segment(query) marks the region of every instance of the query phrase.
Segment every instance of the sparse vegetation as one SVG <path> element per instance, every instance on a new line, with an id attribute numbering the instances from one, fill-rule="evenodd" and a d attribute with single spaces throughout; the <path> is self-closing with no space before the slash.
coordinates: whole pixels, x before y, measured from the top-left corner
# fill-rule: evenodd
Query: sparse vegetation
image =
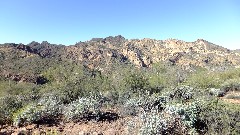
<path id="1" fill-rule="evenodd" d="M 128 59 L 115 52 L 111 52 L 111 60 L 104 60 L 98 65 L 93 64 L 93 68 L 87 67 L 92 63 L 83 63 L 78 63 L 77 60 L 68 61 L 63 59 L 68 56 L 59 56 L 64 49 L 44 43 L 38 49 L 36 43 L 32 43 L 32 57 L 20 58 L 25 53 L 16 51 L 13 56 L 3 53 L 0 59 L 4 61 L 5 56 L 9 58 L 9 64 L 5 63 L 4 67 L 0 69 L 1 73 L 0 82 L 0 125 L 11 125 L 18 127 L 34 124 L 42 125 L 51 123 L 93 121 L 114 121 L 121 119 L 129 118 L 127 126 L 130 134 L 204 134 L 240 134 L 239 104 L 226 103 L 222 98 L 226 99 L 239 100 L 239 95 L 232 95 L 228 92 L 240 92 L 240 69 L 234 68 L 230 68 L 221 72 L 195 67 L 187 70 L 180 66 L 166 62 L 155 63 L 148 67 L 137 67 L 127 60 Z M 52 49 L 41 51 L 45 45 Z M 57 134 L 59 131 L 51 131 L 46 134 Z M 100 46 L 100 49 L 106 49 L 106 47 Z M 88 57 L 88 52 L 83 57 Z M 97 42 L 89 42 L 94 44 Z M 97 50 L 102 54 L 101 50 Z M 58 48 L 57 51 L 53 48 Z"/>

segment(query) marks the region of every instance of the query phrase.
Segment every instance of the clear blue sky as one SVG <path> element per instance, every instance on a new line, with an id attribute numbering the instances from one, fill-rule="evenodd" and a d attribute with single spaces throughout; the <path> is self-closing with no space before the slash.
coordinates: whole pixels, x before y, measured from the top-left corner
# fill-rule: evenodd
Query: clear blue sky
<path id="1" fill-rule="evenodd" d="M 128 39 L 135 38 L 151 38 L 160 39 L 175 38 L 187 41 L 194 41 L 200 38 L 205 39 L 216 44 L 232 49 L 240 48 L 240 0 L 0 0 L 0 43 L 11 42 L 27 44 L 32 41 L 40 42 L 45 41 L 52 43 L 70 45 L 80 41 L 84 41 L 89 40 L 94 37 L 103 37 L 121 35 Z"/>

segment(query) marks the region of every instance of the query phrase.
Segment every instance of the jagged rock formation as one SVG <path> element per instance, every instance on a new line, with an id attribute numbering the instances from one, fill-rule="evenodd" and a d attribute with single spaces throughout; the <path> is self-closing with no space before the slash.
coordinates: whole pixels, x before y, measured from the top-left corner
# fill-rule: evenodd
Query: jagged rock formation
<path id="1" fill-rule="evenodd" d="M 165 61 L 169 60 L 173 64 L 177 64 L 186 67 L 191 66 L 191 65 L 203 67 L 223 66 L 235 66 L 239 65 L 239 54 L 233 52 L 227 49 L 213 44 L 207 41 L 203 40 L 198 40 L 194 42 L 185 42 L 180 40 L 172 39 L 162 41 L 160 40 L 142 39 L 144 40 L 136 40 L 130 41 L 133 45 L 139 48 L 143 51 L 145 56 L 149 57 L 152 61 L 154 63 L 161 61 Z"/>
<path id="2" fill-rule="evenodd" d="M 43 68 L 51 66 L 51 62 L 54 61 L 60 62 L 69 61 L 82 64 L 88 68 L 101 70 L 115 63 L 124 63 L 128 62 L 133 64 L 138 67 L 151 67 L 153 63 L 164 61 L 174 65 L 182 66 L 185 70 L 191 67 L 204 67 L 204 68 L 217 70 L 232 67 L 239 67 L 240 63 L 240 53 L 237 51 L 233 51 L 214 44 L 202 39 L 200 39 L 194 42 L 186 42 L 181 40 L 171 39 L 166 40 L 144 39 L 132 39 L 128 40 L 121 36 L 115 36 L 117 37 L 97 38 L 93 38 L 92 40 L 84 42 L 80 42 L 74 45 L 69 46 L 57 45 L 51 44 L 45 41 L 41 43 L 33 42 L 27 45 L 19 44 L 6 44 L 0 45 L 0 64 L 1 62 L 0 71 L 1 71 L 0 75 L 18 81 L 24 81 L 37 82 L 38 79 L 42 80 L 40 75 L 42 70 L 35 70 L 33 69 L 39 67 Z M 28 71 L 23 71 L 24 68 L 29 69 Z M 32 66 L 32 69 L 28 68 Z"/>

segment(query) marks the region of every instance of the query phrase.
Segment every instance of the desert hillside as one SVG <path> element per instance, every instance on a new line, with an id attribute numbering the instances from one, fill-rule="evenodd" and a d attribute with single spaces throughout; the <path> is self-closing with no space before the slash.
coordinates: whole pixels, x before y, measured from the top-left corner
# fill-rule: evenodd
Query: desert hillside
<path id="1" fill-rule="evenodd" d="M 236 50 L 231 50 L 202 39 L 192 42 L 187 42 L 175 39 L 160 40 L 150 39 L 126 39 L 120 35 L 115 37 L 97 38 L 67 46 L 52 44 L 45 41 L 39 43 L 34 41 L 26 45 L 22 44 L 8 43 L 0 44 L 0 134 L 110 134 L 188 134 L 240 134 L 240 119 L 239 114 L 240 104 L 240 52 Z"/>
<path id="2" fill-rule="evenodd" d="M 194 42 L 186 42 L 181 40 L 171 39 L 165 40 L 143 39 L 142 40 L 136 39 L 126 39 L 120 35 L 115 37 L 99 38 L 94 38 L 89 41 L 76 43 L 75 45 L 68 46 L 51 44 L 45 41 L 41 43 L 32 42 L 27 45 L 10 43 L 12 44 L 4 44 L 0 46 L 0 57 L 1 67 L 0 69 L 2 77 L 11 78 L 12 80 L 41 83 L 41 79 L 40 75 L 42 70 L 52 66 L 55 63 L 60 63 L 64 61 L 83 65 L 90 69 L 94 69 L 105 72 L 112 64 L 116 62 L 120 64 L 129 63 L 139 68 L 144 67 L 150 68 L 155 63 L 163 62 L 179 66 L 186 70 L 198 67 L 202 67 L 211 70 L 217 70 L 221 71 L 233 67 L 239 67 L 240 63 L 240 53 L 237 51 L 233 51 L 214 44 L 202 39 L 200 39 Z"/>

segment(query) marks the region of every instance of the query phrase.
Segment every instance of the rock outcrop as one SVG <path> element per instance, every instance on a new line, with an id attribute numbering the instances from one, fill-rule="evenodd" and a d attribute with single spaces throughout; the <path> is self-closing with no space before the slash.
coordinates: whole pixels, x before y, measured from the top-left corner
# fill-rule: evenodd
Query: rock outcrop
<path id="1" fill-rule="evenodd" d="M 6 44 L 0 45 L 0 60 L 1 64 L 0 69 L 0 75 L 5 77 L 12 78 L 19 81 L 31 80 L 32 82 L 37 81 L 37 77 L 33 77 L 34 79 L 24 76 L 39 76 L 40 72 L 33 73 L 30 75 L 26 75 L 28 72 L 23 73 L 14 68 L 20 62 L 30 66 L 35 63 L 45 60 L 45 65 L 49 65 L 50 61 L 68 61 L 82 64 L 91 69 L 103 69 L 110 66 L 116 62 L 121 63 L 131 63 L 137 67 L 151 67 L 155 63 L 163 61 L 167 62 L 173 65 L 177 65 L 187 69 L 191 67 L 202 67 L 213 70 L 223 70 L 229 67 L 240 67 L 240 55 L 239 51 L 232 51 L 223 47 L 214 44 L 202 39 L 199 39 L 194 42 L 187 42 L 175 39 L 160 40 L 150 39 L 126 39 L 121 36 L 117 36 L 113 37 L 112 36 L 105 38 L 94 38 L 89 41 L 76 43 L 75 45 L 68 46 L 51 44 L 46 41 L 41 43 L 33 42 L 27 45 L 19 44 Z M 19 70 L 25 66 L 18 66 Z M 8 72 L 8 75 L 4 74 Z"/>

